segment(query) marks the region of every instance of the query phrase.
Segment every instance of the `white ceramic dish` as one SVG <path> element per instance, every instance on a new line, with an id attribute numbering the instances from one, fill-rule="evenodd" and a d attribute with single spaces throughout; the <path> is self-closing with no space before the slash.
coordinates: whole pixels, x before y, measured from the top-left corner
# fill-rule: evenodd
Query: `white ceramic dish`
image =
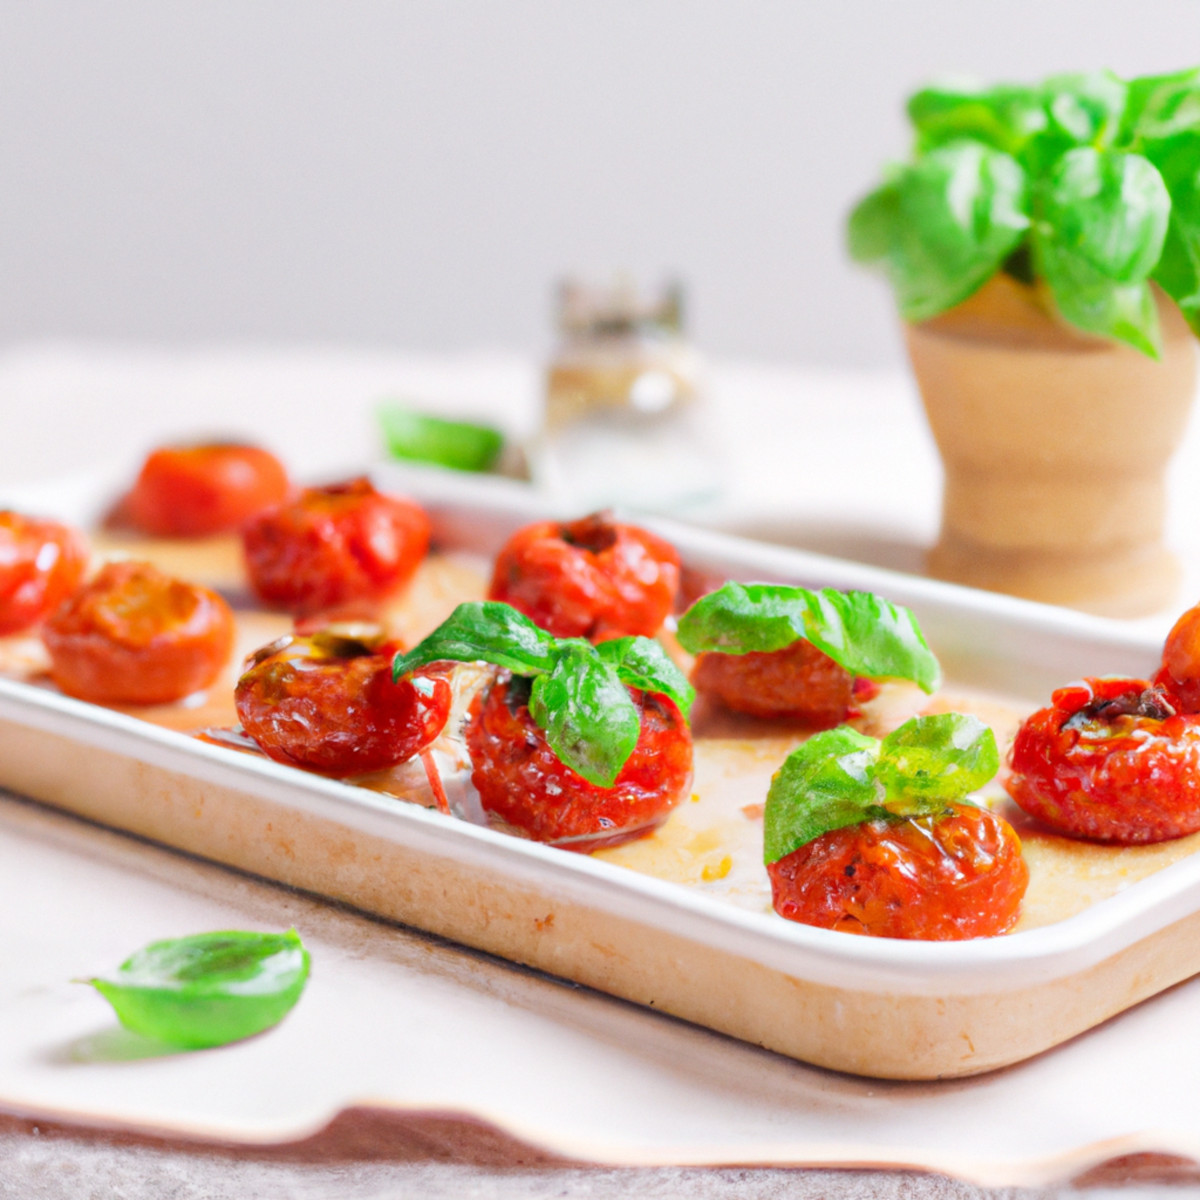
<path id="1" fill-rule="evenodd" d="M 356 788 L 208 744 L 30 685 L 0 679 L 0 784 L 80 815 L 490 951 L 820 1065 L 867 1075 L 911 1079 L 970 1074 L 1019 1060 L 1064 1040 L 1200 969 L 1200 856 L 1189 857 L 1060 922 L 1006 937 L 963 943 L 917 943 L 846 937 L 736 908 L 694 890 L 497 833 Z M 1052 688 L 1084 674 L 1146 673 L 1157 657 L 1157 641 L 1099 619 L 657 521 L 645 521 L 676 544 L 687 563 L 714 574 L 878 591 L 914 609 L 945 667 L 948 683 L 983 688 L 1038 704 Z M 534 497 L 501 482 L 387 468 L 378 482 L 414 495 L 428 506 L 442 544 L 490 553 L 510 530 L 543 513 Z M 96 489 L 81 487 L 52 506 L 78 520 Z M 54 495 L 6 498 L 48 509 Z"/>

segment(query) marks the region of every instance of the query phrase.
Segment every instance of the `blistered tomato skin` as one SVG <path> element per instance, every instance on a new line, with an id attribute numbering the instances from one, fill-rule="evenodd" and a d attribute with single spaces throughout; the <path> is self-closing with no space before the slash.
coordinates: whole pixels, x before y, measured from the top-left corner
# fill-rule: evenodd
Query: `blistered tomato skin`
<path id="1" fill-rule="evenodd" d="M 108 564 L 49 618 L 41 633 L 51 659 L 51 676 L 65 693 L 95 703 L 141 705 L 173 702 L 211 685 L 230 656 L 235 626 L 228 604 L 215 592 L 164 575 L 150 564 L 126 561 Z"/>
<path id="2" fill-rule="evenodd" d="M 629 689 L 642 719 L 639 742 L 611 788 L 603 788 L 587 781 L 557 758 L 529 713 L 525 681 L 498 681 L 474 701 L 466 740 L 473 764 L 472 780 L 486 812 L 534 840 L 556 844 L 571 850 L 589 851 L 621 843 L 646 834 L 662 823 L 691 787 L 692 747 L 690 729 L 676 706 L 668 698 Z"/>
<path id="3" fill-rule="evenodd" d="M 83 535 L 69 526 L 57 522 L 30 517 L 8 510 L 0 512 L 0 635 L 14 634 L 30 629 L 49 615 L 81 582 L 88 560 L 88 547 Z"/>
<path id="4" fill-rule="evenodd" d="M 411 501 L 379 492 L 364 477 L 330 487 L 305 489 L 299 497 L 254 518 L 243 529 L 243 539 L 248 577 L 256 594 L 268 604 L 301 615 L 329 613 L 369 615 L 375 607 L 410 581 L 428 550 L 431 526 L 426 512 Z"/>
<path id="5" fill-rule="evenodd" d="M 161 447 L 149 454 L 124 504 L 127 518 L 141 530 L 152 535 L 168 537 L 198 537 L 237 530 L 250 518 L 285 499 L 291 488 L 285 468 L 275 456 L 258 446 L 232 443 L 211 443 L 198 445 Z"/>
<path id="6" fill-rule="evenodd" d="M 1173 696 L 1142 679 L 1088 679 L 1053 693 L 1050 705 L 1029 716 L 1017 733 L 1010 755 L 1011 774 L 1005 786 L 1018 805 L 1055 831 L 1071 836 L 1124 844 L 1153 843 L 1200 831 L 1200 719 L 1176 712 Z"/>
<path id="7" fill-rule="evenodd" d="M 317 638 L 289 637 L 254 656 L 235 688 L 235 703 L 243 729 L 268 756 L 280 762 L 339 777 L 384 770 L 413 758 L 432 743 L 444 729 L 451 705 L 451 689 L 444 678 L 424 672 L 393 682 L 390 662 L 399 647 L 385 643 L 376 649 L 333 652 Z"/>
<path id="8" fill-rule="evenodd" d="M 1180 712 L 1191 714 L 1200 713 L 1200 606 L 1195 606 L 1184 613 L 1173 627 L 1165 641 L 1161 668 L 1153 682 L 1171 694 Z"/>
<path id="9" fill-rule="evenodd" d="M 499 552 L 488 597 L 512 605 L 556 637 L 585 637 L 594 642 L 620 636 L 654 636 L 672 609 L 680 579 L 679 556 L 672 546 L 649 532 L 613 521 L 601 512 L 571 523 L 543 522 L 519 530 Z"/>
<path id="10" fill-rule="evenodd" d="M 712 652 L 699 654 L 692 672 L 692 683 L 699 694 L 713 697 L 728 709 L 761 718 L 795 721 L 817 729 L 831 728 L 845 720 L 851 706 L 854 681 L 852 675 L 806 640 L 799 640 L 784 648 L 769 652 L 752 652 L 740 655 Z"/>
<path id="11" fill-rule="evenodd" d="M 992 936 L 1006 932 L 1015 924 L 1029 877 L 1015 830 L 997 814 L 967 804 L 950 804 L 944 812 L 925 817 L 877 820 L 828 832 L 768 866 L 775 911 L 788 920 L 842 932 L 890 938 L 947 941 Z"/>

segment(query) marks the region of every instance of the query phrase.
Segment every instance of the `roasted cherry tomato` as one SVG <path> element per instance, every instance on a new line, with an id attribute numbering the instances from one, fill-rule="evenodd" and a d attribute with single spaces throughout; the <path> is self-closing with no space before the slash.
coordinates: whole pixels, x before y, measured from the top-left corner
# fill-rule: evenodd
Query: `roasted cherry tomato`
<path id="1" fill-rule="evenodd" d="M 1184 613 L 1175 624 L 1165 641 L 1161 668 L 1154 678 L 1154 682 L 1171 694 L 1172 699 L 1179 711 L 1191 714 L 1200 712 L 1200 606 L 1195 606 Z"/>
<path id="2" fill-rule="evenodd" d="M 768 866 L 776 912 L 792 921 L 845 932 L 893 938 L 933 940 L 960 940 L 1001 934 L 1014 926 L 1029 877 L 1016 833 L 1000 815 L 967 804 L 950 804 L 943 813 L 915 818 L 881 819 L 827 832 Z"/>
<path id="3" fill-rule="evenodd" d="M 714 697 L 727 708 L 761 718 L 775 718 L 801 722 L 815 728 L 831 728 L 846 719 L 853 697 L 854 680 L 851 674 L 806 640 L 801 639 L 780 650 L 739 654 L 708 652 L 699 655 L 692 673 L 692 682 L 698 693 Z"/>
<path id="4" fill-rule="evenodd" d="M 613 521 L 607 513 L 598 513 L 570 523 L 542 522 L 517 531 L 503 547 L 496 561 L 488 599 L 509 603 L 556 637 L 586 637 L 593 641 L 628 635 L 654 636 L 671 610 L 680 581 L 679 556 L 672 546 L 649 532 Z"/>
<path id="5" fill-rule="evenodd" d="M 159 447 L 148 456 L 124 505 L 129 520 L 143 531 L 156 536 L 179 537 L 201 536 L 236 530 L 250 518 L 287 498 L 290 487 L 285 468 L 274 455 L 256 446 L 230 443 Z"/>
<path id="6" fill-rule="evenodd" d="M 235 702 L 243 729 L 269 757 L 285 763 L 340 776 L 384 770 L 418 755 L 443 731 L 451 707 L 451 689 L 443 676 L 424 671 L 393 682 L 390 661 L 399 648 L 379 635 L 331 627 L 307 637 L 285 636 L 254 654 L 235 688 Z"/>
<path id="7" fill-rule="evenodd" d="M 30 628 L 50 614 L 80 584 L 88 559 L 88 548 L 83 535 L 67 525 L 26 516 L 10 511 L 0 511 L 0 635 L 16 633 Z"/>
<path id="8" fill-rule="evenodd" d="M 641 716 L 641 731 L 636 747 L 611 788 L 591 784 L 557 758 L 528 711 L 529 681 L 516 678 L 495 683 L 474 701 L 466 738 L 473 764 L 472 779 L 485 810 L 532 839 L 584 851 L 618 844 L 645 834 L 660 825 L 690 787 L 692 775 L 692 745 L 690 731 L 678 708 L 666 697 L 629 689 Z"/>
<path id="9" fill-rule="evenodd" d="M 52 677 L 64 692 L 92 702 L 116 704 L 154 704 L 175 701 L 211 685 L 231 653 L 234 633 L 233 615 L 225 601 L 211 590 L 170 578 L 148 563 L 124 561 L 108 564 L 49 618 L 41 634 L 50 656 Z"/>
<path id="10" fill-rule="evenodd" d="M 1052 693 L 1051 705 L 1036 712 L 1021 725 L 1010 753 L 1011 775 L 1005 786 L 1022 808 L 1059 833 L 1125 844 L 1158 842 L 1200 830 L 1200 720 L 1177 712 L 1172 697 L 1161 688 L 1134 678 L 1087 679 Z"/>
<path id="11" fill-rule="evenodd" d="M 327 487 L 305 489 L 299 497 L 262 514 L 245 524 L 243 535 L 248 576 L 255 591 L 266 603 L 300 614 L 369 610 L 409 581 L 425 555 L 430 541 L 430 521 L 423 509 L 408 500 L 377 492 L 367 479 L 360 478 Z"/>

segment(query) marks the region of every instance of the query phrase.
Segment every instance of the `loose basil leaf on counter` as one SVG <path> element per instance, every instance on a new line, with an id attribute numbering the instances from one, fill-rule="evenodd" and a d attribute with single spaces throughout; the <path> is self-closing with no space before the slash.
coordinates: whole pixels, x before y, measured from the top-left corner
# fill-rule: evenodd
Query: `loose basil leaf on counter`
<path id="1" fill-rule="evenodd" d="M 511 606 L 500 602 L 485 601 L 461 603 L 444 622 L 413 649 L 393 659 L 393 677 L 397 679 L 420 667 L 443 661 L 471 662 L 485 661 L 520 675 L 535 675 L 551 670 L 554 665 L 557 640 Z"/>
<path id="2" fill-rule="evenodd" d="M 504 435 L 494 428 L 466 422 L 446 420 L 397 405 L 386 405 L 378 408 L 377 415 L 387 448 L 393 458 L 432 464 L 470 472 L 487 472 L 495 463 L 504 445 Z"/>
<path id="3" fill-rule="evenodd" d="M 86 980 L 109 1001 L 121 1023 L 131 1031 L 183 1048 L 208 1048 L 243 1039 L 275 1026 L 299 1000 L 309 974 L 310 958 L 295 929 L 282 933 L 221 931 L 156 942 L 135 953 L 110 976 Z"/>
<path id="4" fill-rule="evenodd" d="M 913 718 L 881 741 L 844 726 L 815 736 L 793 751 L 771 781 L 764 814 L 764 862 L 771 864 L 827 832 L 873 820 L 935 814 L 985 784 L 998 770 L 999 758 L 992 730 L 977 718 L 957 713 Z"/>
<path id="5" fill-rule="evenodd" d="M 446 621 L 409 652 L 393 659 L 394 679 L 423 666 L 442 661 L 487 662 L 534 680 L 528 707 L 535 723 L 547 734 L 547 741 L 558 758 L 592 784 L 610 787 L 636 745 L 641 720 L 625 685 L 672 698 L 686 715 L 695 695 L 691 686 L 655 640 L 642 637 L 624 638 L 594 646 L 581 638 L 556 639 L 511 606 L 498 602 L 471 602 L 460 604 Z"/>
<path id="6" fill-rule="evenodd" d="M 545 731 L 548 744 L 558 759 L 589 781 L 610 788 L 638 742 L 641 718 L 615 667 L 601 659 L 586 642 L 565 645 L 552 671 L 534 679 L 528 708 L 536 724 Z"/>
<path id="7" fill-rule="evenodd" d="M 912 612 L 873 593 L 827 589 L 818 592 L 788 585 L 728 583 L 697 601 L 679 620 L 677 634 L 680 644 L 691 653 L 716 652 L 735 654 L 775 651 L 804 638 L 853 674 L 874 678 L 896 678 L 914 681 L 927 693 L 934 691 L 940 682 L 940 670 Z"/>

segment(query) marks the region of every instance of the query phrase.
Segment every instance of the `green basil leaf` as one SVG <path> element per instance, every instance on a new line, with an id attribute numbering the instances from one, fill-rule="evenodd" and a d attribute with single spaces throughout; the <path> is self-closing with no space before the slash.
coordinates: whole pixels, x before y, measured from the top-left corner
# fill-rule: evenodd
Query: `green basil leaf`
<path id="1" fill-rule="evenodd" d="M 864 592 L 841 592 L 824 588 L 817 596 L 816 612 L 810 611 L 806 625 L 807 639 L 853 674 L 874 678 L 895 678 L 911 680 L 927 693 L 934 692 L 940 683 L 940 666 L 930 650 L 911 610 L 893 604 L 876 594 Z"/>
<path id="2" fill-rule="evenodd" d="M 1065 154 L 1037 193 L 1039 216 L 1032 242 L 1039 274 L 1047 281 L 1061 315 L 1084 331 L 1121 340 L 1157 359 L 1162 351 L 1154 298 L 1144 280 L 1160 259 L 1172 205 L 1161 175 L 1149 161 L 1137 155 L 1078 149 Z"/>
<path id="3" fill-rule="evenodd" d="M 308 976 L 310 959 L 295 930 L 280 934 L 239 931 L 213 932 L 153 943 L 131 956 L 111 976 L 88 980 L 111 1004 L 122 1024 L 133 1031 L 182 1048 L 201 1048 L 221 1045 L 251 1036 L 276 1025 L 298 1001 Z"/>
<path id="4" fill-rule="evenodd" d="M 690 653 L 719 652 L 735 654 L 780 650 L 807 635 L 807 613 L 815 603 L 815 593 L 798 587 L 767 584 L 744 584 L 729 580 L 718 589 L 702 596 L 680 616 L 677 626 L 677 637 L 682 647 Z"/>
<path id="5" fill-rule="evenodd" d="M 857 262 L 871 264 L 886 260 L 898 236 L 898 224 L 900 217 L 900 201 L 899 188 L 896 183 L 890 182 L 864 197 L 853 209 L 848 220 L 848 247 L 851 257 Z"/>
<path id="6" fill-rule="evenodd" d="M 716 652 L 738 654 L 779 650 L 804 638 L 852 673 L 873 678 L 897 678 L 915 681 L 926 693 L 934 691 L 940 682 L 940 669 L 911 611 L 872 593 L 824 589 L 821 593 L 787 585 L 729 583 L 701 598 L 679 619 L 677 634 L 681 645 L 691 653 Z"/>
<path id="7" fill-rule="evenodd" d="M 812 736 L 789 755 L 771 781 L 764 812 L 764 861 L 769 865 L 829 831 L 888 816 L 881 806 L 882 789 L 875 781 L 875 765 L 880 746 L 878 740 L 859 733 L 847 725 Z"/>
<path id="8" fill-rule="evenodd" d="M 409 652 L 397 655 L 393 661 L 393 677 L 397 679 L 419 667 L 442 661 L 470 662 L 485 661 L 520 675 L 534 675 L 551 670 L 555 664 L 556 639 L 541 629 L 530 619 L 507 604 L 496 602 L 468 602 L 459 605 L 447 620 Z"/>
<path id="9" fill-rule="evenodd" d="M 1109 71 L 1053 76 L 1039 87 L 1003 85 L 990 88 L 954 87 L 928 88 L 916 93 L 909 102 L 909 113 L 916 129 L 918 155 L 961 138 L 976 141 L 1014 157 L 1035 176 L 1045 171 L 1066 151 L 1077 146 L 1109 146 L 1117 136 L 1126 103 L 1127 85 Z"/>
<path id="10" fill-rule="evenodd" d="M 398 654 L 392 662 L 395 679 L 430 663 L 445 661 L 487 662 L 534 680 L 528 705 L 534 721 L 546 734 L 548 744 L 561 761 L 594 784 L 610 787 L 636 745 L 640 730 L 640 716 L 626 685 L 671 697 L 686 715 L 695 696 L 690 684 L 657 642 L 647 638 L 623 638 L 593 646 L 583 639 L 556 639 L 511 606 L 497 602 L 472 602 L 459 605 L 445 622 L 407 654 Z"/>
<path id="11" fill-rule="evenodd" d="M 948 85 L 929 87 L 916 92 L 908 102 L 908 114 L 916 129 L 918 153 L 924 153 L 957 140 L 968 139 L 982 143 L 1006 154 L 1018 157 L 1030 140 L 1047 128 L 1048 120 L 1040 91 L 1035 88 L 1005 85 L 987 88 Z"/>
<path id="12" fill-rule="evenodd" d="M 1042 89 L 1047 119 L 1047 127 L 1032 138 L 1019 157 L 1034 178 L 1044 176 L 1064 153 L 1074 148 L 1089 146 L 1105 149 L 1113 145 L 1119 132 L 1127 98 L 1128 86 L 1110 71 L 1062 75 L 1047 79 Z"/>
<path id="13" fill-rule="evenodd" d="M 470 472 L 487 472 L 495 463 L 504 445 L 504 435 L 494 428 L 476 424 L 439 418 L 399 405 L 384 405 L 377 410 L 377 415 L 388 451 L 393 458 L 432 464 Z"/>
<path id="14" fill-rule="evenodd" d="M 913 95 L 908 110 L 917 134 L 913 164 L 888 170 L 885 184 L 854 209 L 849 228 L 851 252 L 858 261 L 884 264 L 903 316 L 911 322 L 927 319 L 967 298 L 999 269 L 1027 282 L 1045 281 L 1063 318 L 1088 333 L 1125 342 L 1155 358 L 1161 354 L 1157 310 L 1146 281 L 1152 278 L 1177 304 L 1196 332 L 1200 333 L 1200 223 L 1196 218 L 1196 166 L 1200 152 L 1200 67 L 1125 82 L 1109 71 L 1052 76 L 1039 86 L 949 86 L 924 88 Z"/>
<path id="15" fill-rule="evenodd" d="M 1077 148 L 1062 156 L 1037 192 L 1039 221 L 1052 227 L 1052 242 L 1058 250 L 1071 255 L 1117 283 L 1140 283 L 1146 279 L 1159 261 L 1172 203 L 1161 173 L 1141 155 L 1099 151 L 1093 148 Z"/>
<path id="16" fill-rule="evenodd" d="M 602 787 L 611 787 L 637 744 L 640 732 L 640 718 L 636 705 L 612 664 L 603 660 L 587 642 L 563 642 L 551 672 L 535 677 L 528 706 L 535 723 L 546 732 L 547 742 L 558 758 L 589 782 Z"/>
<path id="17" fill-rule="evenodd" d="M 1110 71 L 1063 74 L 1048 78 L 1042 86 L 1051 130 L 1057 130 L 1075 146 L 1089 145 L 1105 148 L 1116 138 L 1127 103 L 1129 86 Z"/>
<path id="18" fill-rule="evenodd" d="M 1200 337 L 1200 227 L 1182 219 L 1176 220 L 1173 214 L 1161 260 L 1152 278 L 1172 298 L 1195 333 Z"/>
<path id="19" fill-rule="evenodd" d="M 1191 68 L 1178 72 L 1130 80 L 1121 137 L 1122 144 L 1139 151 L 1148 143 L 1200 130 L 1200 68 Z"/>
<path id="20" fill-rule="evenodd" d="M 990 727 L 976 717 L 957 713 L 942 713 L 911 719 L 883 739 L 876 770 L 884 789 L 883 805 L 890 811 L 905 817 L 929 811 L 929 805 L 957 801 L 987 783 L 999 770 L 999 756 L 994 734 Z"/>
<path id="21" fill-rule="evenodd" d="M 923 321 L 962 302 L 990 278 L 1025 235 L 1029 225 L 1025 174 L 1014 158 L 976 142 L 959 141 L 937 148 L 897 175 L 898 213 L 894 239 L 885 264 L 903 317 L 910 321 Z"/>
<path id="22" fill-rule="evenodd" d="M 770 864 L 829 831 L 881 818 L 916 817 L 936 813 L 984 785 L 999 768 L 999 756 L 992 730 L 974 716 L 952 713 L 913 718 L 880 742 L 845 726 L 814 736 L 791 753 L 772 780 L 764 814 L 764 860 Z"/>
<path id="23" fill-rule="evenodd" d="M 1063 318 L 1086 332 L 1117 339 L 1126 343 L 1155 359 L 1161 357 L 1161 338 L 1156 307 L 1150 288 L 1146 283 L 1120 284 L 1097 270 L 1071 251 L 1058 246 L 1051 236 L 1035 238 L 1035 255 L 1038 271 L 1050 287 L 1057 307 Z"/>
<path id="24" fill-rule="evenodd" d="M 656 640 L 644 637 L 625 637 L 601 642 L 594 649 L 601 660 L 612 665 L 623 683 L 647 692 L 664 694 L 674 701 L 684 715 L 688 715 L 695 698 L 695 691 L 687 678 Z"/>
<path id="25" fill-rule="evenodd" d="M 1144 151 L 1160 172 L 1171 198 L 1170 220 L 1161 256 L 1152 277 L 1178 305 L 1196 333 L 1200 334 L 1200 129 L 1181 133 L 1145 145 Z"/>

